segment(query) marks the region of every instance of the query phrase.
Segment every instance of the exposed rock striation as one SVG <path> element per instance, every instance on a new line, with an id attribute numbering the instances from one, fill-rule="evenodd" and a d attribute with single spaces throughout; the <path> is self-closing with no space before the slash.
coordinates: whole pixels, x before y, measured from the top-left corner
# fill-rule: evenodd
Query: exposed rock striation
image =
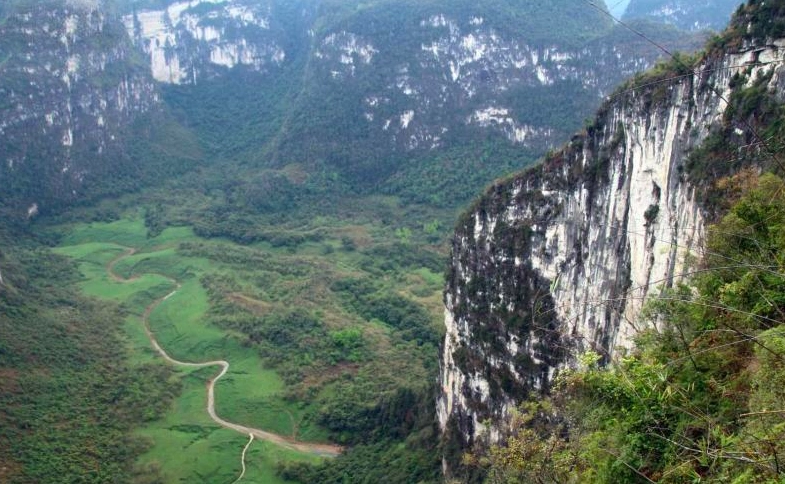
<path id="1" fill-rule="evenodd" d="M 445 322 L 447 329 L 441 364 L 442 393 L 438 403 L 438 419 L 443 430 L 462 447 L 478 441 L 495 442 L 503 437 L 504 423 L 516 406 L 529 395 L 547 391 L 559 369 L 571 364 L 584 350 L 594 350 L 608 359 L 632 345 L 632 336 L 641 328 L 637 318 L 646 299 L 683 277 L 690 254 L 698 255 L 703 237 L 704 213 L 685 171 L 685 156 L 708 136 L 712 127 L 722 122 L 732 85 L 767 77 L 769 89 L 781 91 L 785 73 L 785 40 L 758 46 L 748 44 L 732 53 L 708 55 L 691 75 L 641 81 L 642 88 L 618 90 L 600 111 L 593 125 L 574 137 L 564 149 L 547 157 L 541 165 L 491 187 L 460 220 L 453 240 L 451 264 L 445 294 Z"/>

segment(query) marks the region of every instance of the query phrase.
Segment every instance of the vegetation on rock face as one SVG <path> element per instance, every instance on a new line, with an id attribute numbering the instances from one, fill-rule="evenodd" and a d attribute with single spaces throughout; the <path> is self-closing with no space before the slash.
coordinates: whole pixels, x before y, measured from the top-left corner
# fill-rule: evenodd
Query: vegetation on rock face
<path id="1" fill-rule="evenodd" d="M 724 193 L 729 189 L 726 182 L 719 184 L 712 183 L 713 180 L 725 179 L 731 175 L 751 167 L 763 170 L 783 170 L 782 145 L 785 138 L 785 107 L 769 88 L 772 73 L 767 73 L 751 79 L 749 74 L 737 75 L 731 80 L 731 93 L 728 99 L 729 104 L 721 124 L 713 128 L 708 137 L 698 149 L 692 151 L 686 159 L 683 168 L 690 182 L 699 187 L 703 205 L 710 216 L 715 218 L 729 209 Z"/>
<path id="2" fill-rule="evenodd" d="M 751 68 L 731 79 L 726 113 L 701 146 L 686 154 L 680 172 L 694 187 L 712 225 L 704 257 L 693 269 L 694 276 L 686 283 L 664 290 L 650 302 L 636 327 L 649 327 L 637 337 L 635 349 L 604 366 L 609 355 L 586 354 L 578 367 L 562 372 L 548 396 L 524 404 L 503 444 L 489 449 L 475 448 L 456 469 L 467 482 L 609 482 L 781 482 L 785 477 L 783 435 L 785 411 L 779 402 L 781 381 L 785 376 L 785 354 L 782 350 L 785 315 L 785 237 L 782 230 L 785 187 L 781 155 L 783 112 L 782 98 L 772 87 L 772 71 Z M 748 46 L 747 42 L 776 39 L 778 16 L 764 19 L 761 12 L 779 16 L 782 2 L 753 2 L 741 8 L 731 30 L 711 43 L 707 52 L 694 57 L 679 56 L 630 81 L 621 91 L 635 89 L 646 99 L 646 109 L 668 106 L 668 86 L 681 77 L 693 76 L 692 70 L 704 60 L 718 59 L 727 53 L 722 48 Z M 498 197 L 496 186 L 470 212 L 484 214 L 484 203 Z M 545 166 L 561 166 L 564 151 L 547 156 Z M 458 226 L 462 234 L 472 234 L 473 221 L 464 217 Z M 649 224 L 658 217 L 658 207 L 652 204 L 643 216 Z M 765 29 L 746 24 L 752 19 L 763 20 Z M 509 189 L 519 178 L 500 182 Z"/>
<path id="3" fill-rule="evenodd" d="M 239 464 L 240 436 L 214 429 L 203 414 L 204 381 L 211 377 L 208 370 L 182 374 L 156 362 L 138 322 L 147 304 L 171 289 L 171 283 L 141 277 L 139 293 L 107 281 L 105 263 L 122 251 L 117 242 L 144 249 L 115 267 L 125 277 L 162 273 L 188 282 L 181 293 L 186 315 L 163 311 L 151 315 L 152 322 L 174 349 L 199 360 L 205 353 L 242 360 L 223 383 L 232 402 L 219 404 L 219 412 L 251 419 L 303 438 L 330 439 L 352 446 L 345 456 L 317 463 L 267 447 L 250 449 L 257 454 L 259 482 L 436 482 L 440 476 L 433 408 L 445 238 L 456 208 L 490 179 L 528 164 L 539 152 L 520 150 L 498 135 L 466 137 L 456 128 L 451 150 L 403 159 L 364 150 L 375 141 L 363 136 L 361 116 L 332 126 L 331 109 L 355 109 L 342 101 L 372 78 L 333 93 L 318 110 L 298 95 L 310 78 L 292 80 L 310 46 L 293 39 L 291 70 L 266 76 L 237 69 L 224 78 L 186 87 L 166 87 L 162 95 L 173 115 L 156 113 L 120 130 L 114 163 L 95 164 L 78 194 L 84 205 L 30 225 L 45 242 L 80 262 L 78 268 L 37 243 L 3 251 L 0 264 L 4 279 L 0 292 L 0 482 L 118 482 L 157 483 L 174 474 L 179 479 L 225 482 Z M 570 132 L 595 98 L 577 96 L 568 108 L 550 109 L 559 96 L 543 88 L 523 88 L 503 95 L 529 124 L 553 123 Z M 580 2 L 545 4 L 536 16 L 507 2 L 491 2 L 485 15 L 507 33 L 527 26 L 537 42 L 548 43 L 565 29 L 554 17 Z M 25 179 L 2 193 L 0 212 L 11 212 L 10 202 L 36 199 L 56 208 L 57 196 L 42 199 L 47 175 L 58 171 L 45 148 L 30 155 Z M 392 1 L 323 6 L 334 11 L 333 26 L 387 30 L 398 13 Z M 302 133 L 310 133 L 330 147 L 330 157 L 319 159 L 284 151 L 286 140 L 303 145 Z M 608 23 L 597 13 L 595 24 L 576 14 L 566 17 L 582 34 L 571 41 L 583 43 Z M 439 2 L 407 2 L 421 14 L 441 13 Z M 387 52 L 396 51 L 400 40 L 421 49 L 416 37 L 388 38 Z M 523 244 L 526 227 L 497 227 Z M 476 2 L 459 2 L 460 14 L 481 13 Z M 562 93 L 581 94 L 576 82 L 557 83 Z M 98 86 L 115 79 L 121 69 L 90 80 Z M 364 11 L 385 13 L 380 23 L 365 22 Z M 73 153 L 95 162 L 96 145 Z M 3 248 L 31 239 L 15 235 L 2 240 Z M 3 87 L 22 86 L 24 77 L 5 77 Z M 171 2 L 151 0 L 137 5 L 157 8 Z M 492 288 L 491 281 L 479 280 L 473 292 Z M 128 73 L 140 73 L 139 60 L 131 58 Z M 498 389 L 511 383 L 503 374 L 493 382 Z M 526 325 L 530 314 L 520 311 L 517 324 Z M 523 293 L 543 292 L 545 281 Z M 27 7 L 43 3 L 24 0 L 13 4 Z M 288 111 L 296 101 L 303 103 L 293 115 Z M 761 407 L 775 396 L 760 395 Z M 351 164 L 360 159 L 366 172 Z M 380 188 L 387 196 L 368 194 Z"/>
<path id="4" fill-rule="evenodd" d="M 21 0 L 4 3 L 0 16 L 0 121 L 3 142 L 0 146 L 3 217 L 22 219 L 33 203 L 41 214 L 59 212 L 68 206 L 135 191 L 191 169 L 202 159 L 202 151 L 192 133 L 171 119 L 158 101 L 158 94 L 146 66 L 136 53 L 122 24 L 102 9 L 101 2 L 67 2 L 63 0 L 40 2 Z"/>
<path id="5" fill-rule="evenodd" d="M 566 41 L 579 45 L 596 36 L 598 31 L 611 25 L 611 20 L 596 10 L 587 8 L 577 0 L 556 0 L 547 4 L 537 3 L 511 2 L 503 0 L 490 0 L 481 4 L 468 0 L 456 0 L 449 5 L 449 9 L 466 23 L 474 16 L 481 16 L 499 27 L 500 32 L 505 34 L 527 32 L 533 45 L 546 45 L 550 43 Z M 389 24 L 378 20 L 392 19 L 396 22 L 409 22 L 414 18 L 417 23 L 421 18 L 444 13 L 446 6 L 439 0 L 384 0 L 358 1 L 330 0 L 321 6 L 325 15 L 325 23 L 331 26 L 359 28 L 361 33 L 380 28 L 386 29 Z M 582 16 L 564 15 L 565 11 L 581 10 Z M 377 21 L 371 23 L 367 22 L 370 16 Z M 410 12 L 406 15 L 399 15 L 403 11 Z M 571 39 L 566 38 L 569 31 Z"/>
<path id="6" fill-rule="evenodd" d="M 780 482 L 785 476 L 785 426 L 782 407 L 785 376 L 785 228 L 785 181 L 770 173 L 759 178 L 745 174 L 738 180 L 748 191 L 734 202 L 729 214 L 710 229 L 706 252 L 690 283 L 667 291 L 648 305 L 643 317 L 649 321 L 649 328 L 637 337 L 636 349 L 607 368 L 597 366 L 599 355 L 588 354 L 582 358 L 580 368 L 563 372 L 550 399 L 524 405 L 507 443 L 483 455 L 469 456 L 467 463 L 488 469 L 486 482 L 586 482 L 603 483 L 628 482 L 734 482 L 739 483 Z"/>
<path id="7" fill-rule="evenodd" d="M 699 482 L 779 482 L 783 478 L 782 409 L 776 404 L 785 372 L 782 325 L 785 314 L 785 235 L 785 184 L 776 175 L 757 176 L 760 167 L 781 168 L 777 153 L 782 107 L 767 90 L 768 75 L 749 83 L 737 78 L 724 124 L 687 161 L 688 174 L 696 184 L 701 179 L 713 213 L 729 213 L 710 229 L 706 254 L 690 283 L 667 291 L 650 303 L 643 317 L 648 319 L 651 327 L 637 338 L 636 350 L 607 369 L 597 366 L 599 355 L 587 355 L 580 369 L 563 373 L 550 399 L 525 405 L 508 442 L 484 455 L 468 456 L 465 464 L 487 472 L 487 482 Z M 753 128 L 766 142 L 740 152 L 732 148 L 746 141 L 741 128 Z"/>
<path id="8" fill-rule="evenodd" d="M 730 27 L 722 37 L 725 41 L 736 42 L 741 39 L 748 41 L 753 40 L 764 41 L 785 36 L 785 6 L 781 1 L 751 0 L 738 8 L 731 22 Z"/>

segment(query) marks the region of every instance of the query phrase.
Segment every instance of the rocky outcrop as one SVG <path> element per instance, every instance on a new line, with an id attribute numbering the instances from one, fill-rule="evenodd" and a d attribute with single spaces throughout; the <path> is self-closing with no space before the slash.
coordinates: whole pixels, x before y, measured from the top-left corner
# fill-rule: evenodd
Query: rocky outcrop
<path id="1" fill-rule="evenodd" d="M 0 59 L 0 139 L 0 188 L 4 205 L 14 205 L 17 215 L 30 217 L 61 202 L 75 200 L 82 194 L 84 185 L 93 183 L 102 176 L 121 171 L 124 150 L 122 144 L 122 133 L 138 115 L 159 109 L 159 98 L 154 84 L 144 69 L 134 59 L 135 53 L 121 24 L 107 17 L 98 1 L 53 1 L 12 4 L 4 7 L 0 24 L 0 51 L 4 57 Z"/>
<path id="2" fill-rule="evenodd" d="M 641 328 L 638 316 L 645 301 L 684 276 L 690 255 L 699 255 L 704 228 L 704 214 L 685 170 L 686 154 L 699 145 L 723 118 L 733 88 L 746 81 L 750 85 L 770 73 L 769 89 L 780 89 L 785 76 L 785 40 L 757 46 L 748 45 L 730 54 L 707 56 L 690 75 L 667 74 L 646 78 L 617 91 L 603 107 L 593 124 L 534 169 L 495 184 L 460 220 L 453 240 L 451 264 L 445 293 L 446 333 L 441 364 L 442 393 L 438 403 L 439 423 L 466 447 L 476 441 L 495 442 L 502 438 L 505 420 L 525 397 L 547 391 L 559 369 L 574 362 L 584 350 L 594 350 L 609 360 L 632 346 L 632 337 Z"/>
<path id="3" fill-rule="evenodd" d="M 123 17 L 125 26 L 137 45 L 145 54 L 149 63 L 152 75 L 157 81 L 174 84 L 193 83 L 239 65 L 258 71 L 280 67 L 287 55 L 282 45 L 285 35 L 271 27 L 272 2 L 233 0 L 227 1 L 205 0 L 174 1 L 162 9 L 136 10 Z"/>

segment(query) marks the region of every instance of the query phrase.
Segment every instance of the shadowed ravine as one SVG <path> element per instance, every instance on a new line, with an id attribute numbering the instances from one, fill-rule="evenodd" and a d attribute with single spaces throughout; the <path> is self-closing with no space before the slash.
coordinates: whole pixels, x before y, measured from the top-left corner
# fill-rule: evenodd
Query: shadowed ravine
<path id="1" fill-rule="evenodd" d="M 291 437 L 286 437 L 273 433 L 227 421 L 218 416 L 215 409 L 215 383 L 229 371 L 230 363 L 224 360 L 216 360 L 196 363 L 180 361 L 173 358 L 161 347 L 150 328 L 149 323 L 150 314 L 162 303 L 177 293 L 182 285 L 176 280 L 161 273 L 154 273 L 169 280 L 176 286 L 174 290 L 150 303 L 145 310 L 142 319 L 144 330 L 153 348 L 168 362 L 174 365 L 191 368 L 201 368 L 213 366 L 220 367 L 222 371 L 208 381 L 206 410 L 212 420 L 222 427 L 233 430 L 248 436 L 273 443 L 285 448 L 326 457 L 334 457 L 341 453 L 343 448 L 336 445 L 301 442 Z M 126 251 L 109 262 L 106 267 L 107 273 L 114 282 L 127 283 L 139 276 L 125 278 L 114 272 L 115 265 L 122 260 L 136 253 L 136 248 L 124 247 Z M 243 451 L 244 455 L 253 438 Z M 243 457 L 243 469 L 245 465 Z"/>

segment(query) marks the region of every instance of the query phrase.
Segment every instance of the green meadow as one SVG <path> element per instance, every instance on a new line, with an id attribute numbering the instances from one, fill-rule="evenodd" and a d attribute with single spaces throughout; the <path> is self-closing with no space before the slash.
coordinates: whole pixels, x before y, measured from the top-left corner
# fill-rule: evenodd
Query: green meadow
<path id="1" fill-rule="evenodd" d="M 409 215 L 421 220 L 410 228 L 388 226 L 404 209 L 394 197 L 367 197 L 349 204 L 360 211 L 347 219 L 328 207 L 322 212 L 300 209 L 285 218 L 245 214 L 212 218 L 211 211 L 221 203 L 200 193 L 175 190 L 146 192 L 142 204 L 137 196 L 108 200 L 51 228 L 58 243 L 55 252 L 76 262 L 81 278 L 77 285 L 82 295 L 120 305 L 126 363 L 145 372 L 152 365 L 166 365 L 151 345 L 144 330 L 143 315 L 153 305 L 147 321 L 158 342 L 171 357 L 184 362 L 229 361 L 230 370 L 216 385 L 216 412 L 223 419 L 305 442 L 342 444 L 348 451 L 334 460 L 281 449 L 267 442 L 254 441 L 248 452 L 247 482 L 312 482 L 348 472 L 366 476 L 385 472 L 376 466 L 419 469 L 425 477 L 438 471 L 434 442 L 432 397 L 441 327 L 441 296 L 444 255 L 433 213 L 412 211 Z M 147 446 L 136 461 L 134 483 L 175 482 L 229 483 L 240 474 L 240 454 L 249 437 L 216 426 L 206 413 L 206 384 L 220 368 L 196 369 L 169 367 L 174 371 L 171 404 L 159 405 L 162 416 L 145 420 L 134 432 Z M 368 450 L 383 457 L 369 467 Z"/>
<path id="2" fill-rule="evenodd" d="M 302 418 L 302 406 L 283 398 L 284 383 L 276 372 L 265 367 L 258 351 L 244 343 L 241 335 L 215 327 L 207 316 L 210 304 L 200 278 L 209 272 L 219 273 L 226 268 L 217 267 L 205 258 L 181 256 L 176 248 L 179 244 L 197 239 L 190 230 L 181 228 L 167 229 L 156 237 L 148 238 L 144 224 L 139 219 L 123 219 L 113 223 L 95 223 L 73 226 L 55 251 L 76 261 L 82 276 L 80 288 L 85 295 L 119 303 L 127 315 L 125 327 L 128 359 L 138 365 L 162 359 L 154 351 L 144 332 L 142 318 L 148 306 L 177 288 L 173 296 L 157 305 L 148 318 L 150 327 L 161 345 L 171 356 L 182 361 L 197 362 L 224 359 L 230 363 L 230 371 L 216 384 L 216 410 L 221 417 L 230 421 L 288 436 L 293 435 Z M 230 482 L 240 474 L 240 454 L 249 437 L 231 430 L 223 429 L 211 421 L 206 411 L 206 382 L 219 371 L 219 367 L 194 370 L 178 367 L 176 373 L 183 389 L 163 418 L 148 423 L 136 432 L 150 444 L 150 448 L 140 459 L 139 468 L 159 472 L 166 482 Z M 242 482 L 274 483 L 283 482 L 274 472 L 280 461 L 319 461 L 316 457 L 280 448 L 265 442 L 255 441 L 248 450 L 248 469 Z M 326 439 L 326 432 L 311 430 L 309 436 Z M 113 271 L 124 280 L 115 280 L 106 269 L 114 262 Z M 127 256 L 131 248 L 137 252 Z"/>

